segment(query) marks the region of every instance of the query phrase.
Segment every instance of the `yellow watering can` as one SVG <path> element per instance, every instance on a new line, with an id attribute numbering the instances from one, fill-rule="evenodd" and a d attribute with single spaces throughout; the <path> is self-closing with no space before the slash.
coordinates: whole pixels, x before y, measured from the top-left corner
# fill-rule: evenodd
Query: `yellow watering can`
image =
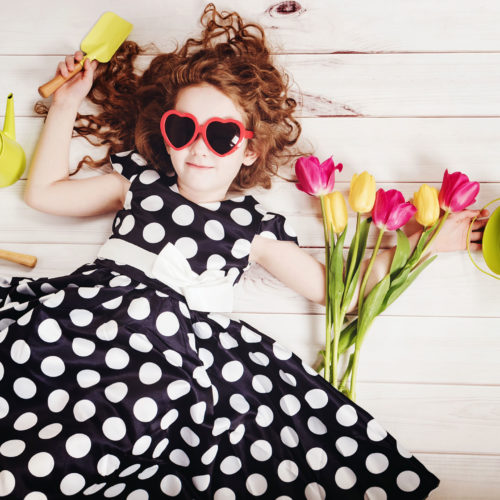
<path id="1" fill-rule="evenodd" d="M 15 139 L 15 131 L 14 110 L 13 95 L 11 92 L 7 98 L 6 110 L 3 131 L 0 131 L 0 187 L 6 187 L 16 182 L 21 176 L 25 170 L 26 162 L 25 154 L 21 146 Z"/>

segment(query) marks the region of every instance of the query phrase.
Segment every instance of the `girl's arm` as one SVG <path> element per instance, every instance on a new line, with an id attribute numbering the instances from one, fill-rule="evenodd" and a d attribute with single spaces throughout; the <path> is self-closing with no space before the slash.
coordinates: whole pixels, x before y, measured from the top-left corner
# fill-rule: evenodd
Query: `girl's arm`
<path id="1" fill-rule="evenodd" d="M 325 306 L 325 266 L 292 242 L 275 240 L 256 235 L 251 244 L 250 261 L 258 263 L 283 283 L 310 300 Z M 471 219 L 477 215 L 484 217 L 488 215 L 487 211 L 480 214 L 478 210 L 466 210 L 459 213 L 450 215 L 432 245 L 427 255 L 442 251 L 452 251 L 465 249 L 465 239 Z M 379 252 L 374 264 L 365 291 L 365 296 L 389 271 L 395 251 L 395 247 Z M 474 224 L 471 239 L 471 250 L 480 250 L 481 231 L 487 220 L 477 220 Z M 352 312 L 357 304 L 360 284 L 369 261 L 368 257 L 361 263 L 360 276 L 357 288 L 347 312 Z M 415 248 L 421 233 L 419 231 L 409 236 L 411 251 Z"/>
<path id="2" fill-rule="evenodd" d="M 62 86 L 55 94 L 31 162 L 24 197 L 25 203 L 38 210 L 58 215 L 75 216 L 90 216 L 119 210 L 122 206 L 130 182 L 118 173 L 114 172 L 85 179 L 69 180 L 69 155 L 72 132 L 78 108 L 92 86 L 93 74 L 98 62 L 85 60 L 84 70 Z M 74 68 L 74 60 L 80 60 L 83 54 L 79 52 L 72 56 L 68 56 L 65 62 L 59 64 L 58 73 L 65 75 Z"/>

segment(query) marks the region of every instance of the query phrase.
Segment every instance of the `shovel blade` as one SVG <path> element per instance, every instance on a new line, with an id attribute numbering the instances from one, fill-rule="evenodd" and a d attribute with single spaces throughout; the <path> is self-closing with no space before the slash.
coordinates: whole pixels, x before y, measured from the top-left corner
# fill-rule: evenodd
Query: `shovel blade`
<path id="1" fill-rule="evenodd" d="M 112 12 L 105 12 L 99 19 L 81 43 L 81 50 L 86 53 L 87 58 L 92 60 L 96 59 L 100 62 L 108 62 L 127 37 L 132 29 L 133 25 L 116 14 Z"/>

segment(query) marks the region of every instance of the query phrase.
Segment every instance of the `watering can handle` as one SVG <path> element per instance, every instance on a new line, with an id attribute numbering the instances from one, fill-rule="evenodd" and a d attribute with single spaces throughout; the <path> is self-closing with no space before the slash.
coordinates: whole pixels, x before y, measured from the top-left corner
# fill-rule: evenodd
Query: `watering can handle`
<path id="1" fill-rule="evenodd" d="M 76 64 L 74 70 L 68 74 L 68 77 L 66 78 L 59 74 L 51 80 L 38 88 L 38 91 L 41 96 L 45 98 L 51 95 L 61 86 L 68 80 L 78 73 L 83 69 L 83 64 Z"/>
<path id="2" fill-rule="evenodd" d="M 0 258 L 14 262 L 32 268 L 36 266 L 37 260 L 35 256 L 4 250 L 0 250 Z"/>

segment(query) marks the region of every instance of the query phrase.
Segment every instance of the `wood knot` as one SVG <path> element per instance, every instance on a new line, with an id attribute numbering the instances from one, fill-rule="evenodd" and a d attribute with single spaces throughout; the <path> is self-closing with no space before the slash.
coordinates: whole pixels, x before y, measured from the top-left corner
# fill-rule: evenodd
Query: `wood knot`
<path id="1" fill-rule="evenodd" d="M 272 17 L 279 17 L 293 15 L 298 16 L 304 13 L 306 11 L 299 2 L 292 0 L 288 0 L 286 1 L 282 1 L 271 6 L 266 12 Z"/>

